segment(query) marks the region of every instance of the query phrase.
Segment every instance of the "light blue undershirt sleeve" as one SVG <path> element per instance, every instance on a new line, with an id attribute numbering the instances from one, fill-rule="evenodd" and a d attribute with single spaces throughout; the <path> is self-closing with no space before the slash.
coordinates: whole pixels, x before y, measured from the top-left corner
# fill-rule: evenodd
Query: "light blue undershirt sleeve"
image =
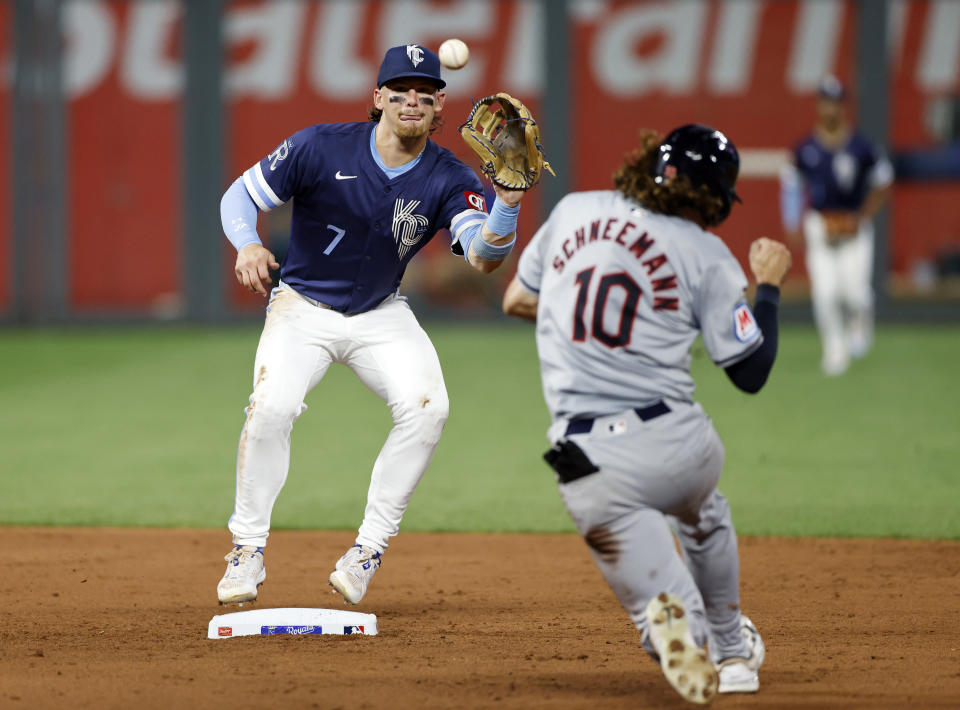
<path id="1" fill-rule="evenodd" d="M 468 209 L 456 215 L 451 221 L 450 228 L 453 243 L 459 246 L 460 252 L 454 251 L 454 253 L 461 254 L 465 260 L 469 262 L 469 245 L 480 233 L 482 227 L 488 216 L 485 211 L 474 209 Z"/>
<path id="2" fill-rule="evenodd" d="M 227 238 L 237 251 L 250 244 L 263 244 L 256 231 L 258 208 L 249 194 L 241 176 L 227 189 L 222 198 L 220 208 L 222 228 Z"/>
<path id="3" fill-rule="evenodd" d="M 459 242 L 463 250 L 463 258 L 469 262 L 469 248 L 474 239 L 481 234 L 482 225 L 485 220 L 480 220 L 466 226 L 459 232 Z"/>
<path id="4" fill-rule="evenodd" d="M 803 204 L 803 193 L 801 177 L 795 167 L 787 166 L 780 173 L 780 199 L 782 224 L 786 231 L 794 232 L 799 229 Z"/>
<path id="5" fill-rule="evenodd" d="M 481 232 L 484 222 L 490 231 L 500 236 L 505 236 L 516 232 L 518 215 L 520 206 L 510 207 L 495 199 L 489 214 L 485 220 L 479 220 L 468 214 L 459 219 L 455 219 L 450 228 L 457 236 L 463 250 L 464 259 L 469 262 L 469 248 L 471 243 L 479 237 L 474 246 L 474 252 L 482 258 L 492 261 L 499 261 L 504 259 L 511 253 L 516 241 L 516 237 L 508 243 L 500 246 L 491 245 L 482 239 Z M 461 220 L 465 226 L 458 228 Z"/>

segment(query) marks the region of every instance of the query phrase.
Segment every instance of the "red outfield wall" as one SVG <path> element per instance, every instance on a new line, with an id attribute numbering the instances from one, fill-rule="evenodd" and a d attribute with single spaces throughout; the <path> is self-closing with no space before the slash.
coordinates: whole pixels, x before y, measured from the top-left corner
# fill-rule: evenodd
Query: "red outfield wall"
<path id="1" fill-rule="evenodd" d="M 664 131 L 689 120 L 710 123 L 724 130 L 746 155 L 741 189 L 745 203 L 720 230 L 738 252 L 757 234 L 780 235 L 773 151 L 790 145 L 811 126 L 814 85 L 828 71 L 853 83 L 854 4 L 845 2 L 743 2 L 731 3 L 685 2 L 573 2 L 571 56 L 573 83 L 566 97 L 571 113 L 577 190 L 603 188 L 642 126 Z M 183 81 L 179 42 L 183 6 L 177 1 L 89 2 L 66 4 L 64 27 L 68 94 L 71 303 L 77 312 L 119 309 L 163 310 L 180 297 L 180 97 Z M 458 36 L 471 46 L 471 62 L 463 71 L 449 74 L 448 124 L 437 139 L 473 165 L 454 128 L 469 110 L 470 99 L 503 89 L 526 100 L 537 113 L 545 76 L 539 27 L 543 19 L 539 2 L 244 2 L 227 3 L 228 166 L 224 186 L 293 131 L 315 122 L 361 120 L 369 103 L 383 49 L 414 40 L 434 48 L 446 37 Z M 892 74 L 891 148 L 930 146 L 934 139 L 926 124 L 932 100 L 960 92 L 960 3 L 921 1 L 895 4 L 890 23 Z M 892 210 L 893 270 L 908 274 L 916 261 L 960 240 L 960 212 L 946 207 L 957 194 L 958 182 L 932 186 L 898 185 Z M 536 192 L 523 210 L 522 240 L 533 234 Z M 0 259 L 9 264 L 9 220 L 0 223 Z M 10 31 L 0 34 L 0 55 L 9 69 Z M 11 301 L 7 279 L 2 279 L 0 310 Z M 0 93 L 3 109 L 9 106 L 9 70 Z M 10 28 L 11 9 L 0 4 L 0 25 Z M 0 178 L 0 200 L 10 200 L 5 170 Z M 443 258 L 443 244 L 432 244 L 426 258 Z M 8 136 L 8 110 L 0 111 L 0 129 Z M 253 305 L 231 285 L 231 301 Z M 0 143 L 0 161 L 9 161 L 9 143 Z M 230 274 L 231 255 L 224 247 L 224 270 Z M 262 224 L 263 231 L 278 229 L 276 222 Z"/>

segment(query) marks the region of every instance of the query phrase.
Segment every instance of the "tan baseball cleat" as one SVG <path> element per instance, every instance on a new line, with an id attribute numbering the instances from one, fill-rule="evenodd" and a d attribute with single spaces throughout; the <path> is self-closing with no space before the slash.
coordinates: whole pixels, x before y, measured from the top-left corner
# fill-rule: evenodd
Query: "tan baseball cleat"
<path id="1" fill-rule="evenodd" d="M 667 680 L 684 699 L 697 704 L 709 704 L 717 693 L 718 675 L 705 650 L 696 644 L 690 632 L 685 606 L 677 595 L 662 593 L 650 600 L 646 610 L 650 641 L 659 656 L 662 670 Z"/>

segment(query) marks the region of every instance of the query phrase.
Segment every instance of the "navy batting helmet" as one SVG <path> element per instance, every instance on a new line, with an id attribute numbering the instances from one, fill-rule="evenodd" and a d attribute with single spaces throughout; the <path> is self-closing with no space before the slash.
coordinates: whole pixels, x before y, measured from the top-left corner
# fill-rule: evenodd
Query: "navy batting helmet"
<path id="1" fill-rule="evenodd" d="M 671 132 L 661 144 L 653 170 L 654 182 L 660 184 L 679 175 L 685 175 L 694 186 L 706 185 L 711 193 L 723 201 L 724 211 L 712 224 L 720 224 L 729 214 L 733 200 L 742 202 L 734 189 L 739 170 L 739 155 L 733 143 L 721 132 L 710 127 L 698 124 L 689 124 L 680 127 Z"/>

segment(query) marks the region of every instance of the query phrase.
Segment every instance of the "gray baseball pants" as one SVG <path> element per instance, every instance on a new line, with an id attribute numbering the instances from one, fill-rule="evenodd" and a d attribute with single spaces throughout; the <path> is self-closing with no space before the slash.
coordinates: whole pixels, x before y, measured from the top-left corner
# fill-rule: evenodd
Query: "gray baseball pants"
<path id="1" fill-rule="evenodd" d="M 748 657 L 750 653 L 740 631 L 738 544 L 727 501 L 717 489 L 725 452 L 714 426 L 699 404 L 669 400 L 670 411 L 645 422 L 633 410 L 595 419 L 589 432 L 567 434 L 568 421 L 559 420 L 547 433 L 552 444 L 569 440 L 578 447 L 597 471 L 559 484 L 563 501 L 601 572 L 640 632 L 644 647 L 651 652 L 645 615 L 646 604 L 656 595 L 664 591 L 678 595 L 686 605 L 693 637 L 700 646 L 709 640 L 711 658 L 716 661 L 732 657 Z"/>

